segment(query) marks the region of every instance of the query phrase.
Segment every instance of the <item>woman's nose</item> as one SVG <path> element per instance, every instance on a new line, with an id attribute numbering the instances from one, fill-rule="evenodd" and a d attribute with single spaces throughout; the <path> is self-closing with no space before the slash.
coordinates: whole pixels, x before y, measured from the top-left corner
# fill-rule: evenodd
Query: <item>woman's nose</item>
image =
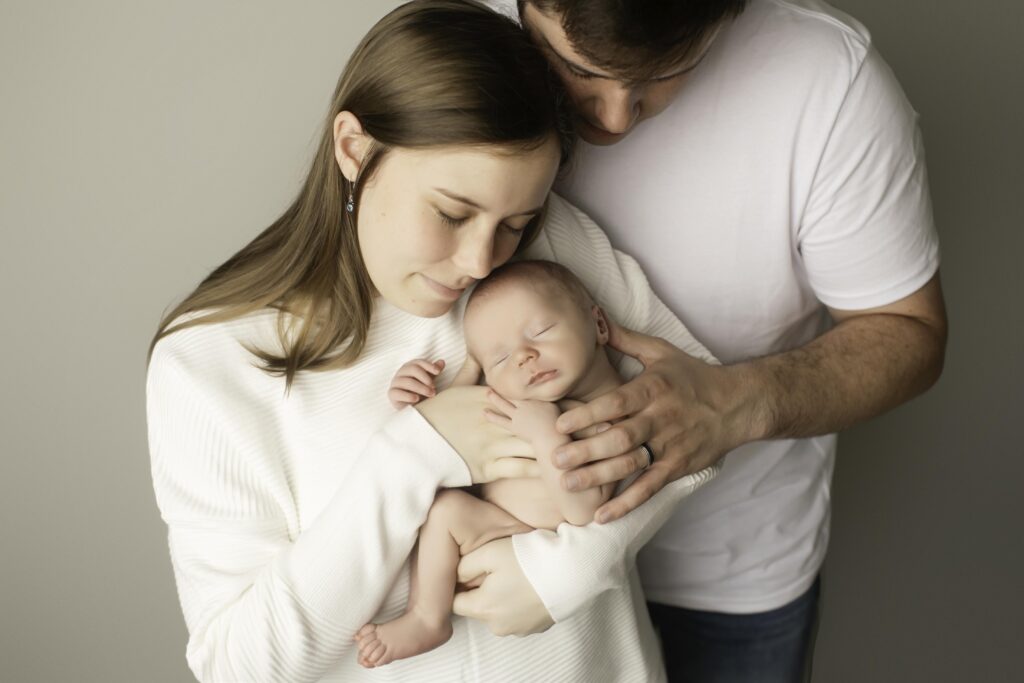
<path id="1" fill-rule="evenodd" d="M 494 267 L 494 237 L 495 231 L 491 229 L 470 230 L 463 234 L 458 245 L 454 259 L 456 266 L 465 274 L 476 279 L 482 279 L 488 275 Z"/>

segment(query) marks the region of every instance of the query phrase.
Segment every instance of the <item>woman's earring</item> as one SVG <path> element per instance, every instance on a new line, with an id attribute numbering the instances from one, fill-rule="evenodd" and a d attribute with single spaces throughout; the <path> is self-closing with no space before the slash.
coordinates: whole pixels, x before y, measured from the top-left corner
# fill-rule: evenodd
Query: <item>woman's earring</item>
<path id="1" fill-rule="evenodd" d="M 355 206 L 355 202 L 352 189 L 350 188 L 348 199 L 346 203 L 345 208 L 348 213 L 353 213 Z"/>

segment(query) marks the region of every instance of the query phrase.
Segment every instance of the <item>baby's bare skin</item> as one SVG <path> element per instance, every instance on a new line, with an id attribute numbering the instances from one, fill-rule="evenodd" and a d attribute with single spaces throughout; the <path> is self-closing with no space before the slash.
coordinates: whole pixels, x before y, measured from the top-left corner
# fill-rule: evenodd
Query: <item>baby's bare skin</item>
<path id="1" fill-rule="evenodd" d="M 560 523 L 588 524 L 597 508 L 611 497 L 613 485 L 577 492 L 566 491 L 561 485 L 562 472 L 551 463 L 551 452 L 570 440 L 553 426 L 568 397 L 586 402 L 624 383 L 602 348 L 607 339 L 607 327 L 599 307 L 582 311 L 578 302 L 558 288 L 524 283 L 489 295 L 465 317 L 466 337 L 472 354 L 447 392 L 456 392 L 458 406 L 490 405 L 479 417 L 423 410 L 428 422 L 460 420 L 461 429 L 454 432 L 484 448 L 503 448 L 511 437 L 531 445 L 540 477 L 500 479 L 481 485 L 479 498 L 459 489 L 440 492 L 420 532 L 414 558 L 407 612 L 390 622 L 364 625 L 356 635 L 361 666 L 373 667 L 426 652 L 446 642 L 452 635 L 450 616 L 459 558 L 492 540 L 540 528 L 555 530 Z M 419 360 L 407 362 L 397 373 L 387 396 L 397 408 L 435 395 L 434 378 L 444 369 L 443 361 Z M 480 373 L 479 358 L 488 387 L 476 386 Z"/>

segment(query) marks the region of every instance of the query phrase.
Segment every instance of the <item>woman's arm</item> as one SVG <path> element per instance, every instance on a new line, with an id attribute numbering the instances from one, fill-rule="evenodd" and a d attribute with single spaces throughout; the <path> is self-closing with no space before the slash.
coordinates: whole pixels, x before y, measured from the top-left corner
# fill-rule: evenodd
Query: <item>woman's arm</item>
<path id="1" fill-rule="evenodd" d="M 314 681 L 350 649 L 355 631 L 374 616 L 401 570 L 438 488 L 464 486 L 500 471 L 488 463 L 489 454 L 480 452 L 469 466 L 415 409 L 400 411 L 369 440 L 357 456 L 338 454 L 354 462 L 313 524 L 303 524 L 281 458 L 274 452 L 277 430 L 263 428 L 280 416 L 246 403 L 242 392 L 218 390 L 196 363 L 169 338 L 158 345 L 151 362 L 147 384 L 147 407 L 154 487 L 162 516 L 167 524 L 171 558 L 188 631 L 187 661 L 200 681 Z M 452 412 L 441 397 L 428 401 L 427 411 Z M 470 449 L 472 441 L 465 436 L 451 440 Z M 506 469 L 521 476 L 514 461 Z M 453 419 L 447 427 L 459 430 L 459 422 Z M 507 438 L 505 447 L 518 448 Z"/>

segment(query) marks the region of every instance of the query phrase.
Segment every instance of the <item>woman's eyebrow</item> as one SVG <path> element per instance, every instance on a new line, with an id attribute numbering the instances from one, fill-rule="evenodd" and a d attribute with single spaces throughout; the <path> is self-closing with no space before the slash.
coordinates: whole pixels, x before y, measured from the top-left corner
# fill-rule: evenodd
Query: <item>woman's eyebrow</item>
<path id="1" fill-rule="evenodd" d="M 466 197 L 444 189 L 435 187 L 435 191 L 451 199 L 465 204 L 481 211 L 487 210 L 476 202 Z M 541 206 L 536 208 L 514 214 L 510 216 L 533 215 L 540 213 L 544 206 Z"/>

